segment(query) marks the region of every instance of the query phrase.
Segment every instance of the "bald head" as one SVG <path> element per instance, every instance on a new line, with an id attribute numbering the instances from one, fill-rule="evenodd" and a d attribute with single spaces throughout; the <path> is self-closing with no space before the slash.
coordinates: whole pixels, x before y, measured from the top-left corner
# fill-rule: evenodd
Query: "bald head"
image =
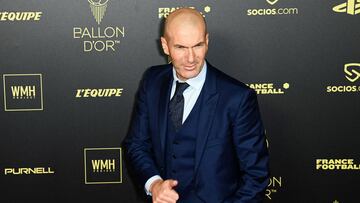
<path id="1" fill-rule="evenodd" d="M 184 30 L 191 29 L 200 29 L 204 31 L 204 35 L 208 34 L 207 33 L 206 23 L 204 18 L 203 17 L 199 12 L 194 9 L 188 8 L 180 8 L 170 13 L 166 19 L 164 27 L 164 37 L 168 39 L 176 32 L 180 29 L 186 29 Z"/>
<path id="2" fill-rule="evenodd" d="M 206 24 L 202 15 L 194 9 L 186 8 L 182 8 L 171 13 L 167 18 L 165 22 L 164 35 L 161 39 L 161 44 L 164 52 L 170 60 L 176 72 L 177 77 L 181 80 L 185 81 L 198 75 L 204 66 L 206 54 L 208 49 L 209 38 L 206 29 Z"/>

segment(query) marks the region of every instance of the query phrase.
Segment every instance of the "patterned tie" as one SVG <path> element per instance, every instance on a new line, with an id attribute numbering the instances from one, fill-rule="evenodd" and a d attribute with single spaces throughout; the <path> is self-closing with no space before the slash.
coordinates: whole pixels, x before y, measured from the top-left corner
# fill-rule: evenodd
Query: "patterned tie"
<path id="1" fill-rule="evenodd" d="M 170 117 L 172 121 L 176 132 L 179 130 L 182 125 L 182 121 L 184 108 L 184 102 L 183 91 L 190 86 L 186 83 L 181 83 L 177 81 L 176 84 L 176 88 L 175 93 L 171 100 L 169 104 L 169 109 Z"/>

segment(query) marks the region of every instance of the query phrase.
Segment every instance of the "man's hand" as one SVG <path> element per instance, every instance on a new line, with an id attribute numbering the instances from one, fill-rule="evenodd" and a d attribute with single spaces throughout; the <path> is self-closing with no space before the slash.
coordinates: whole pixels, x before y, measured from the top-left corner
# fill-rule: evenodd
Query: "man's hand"
<path id="1" fill-rule="evenodd" d="M 173 189 L 178 183 L 178 181 L 170 179 L 166 180 L 157 180 L 153 183 L 152 183 L 150 187 L 150 191 L 152 194 L 152 199 L 153 203 L 176 203 L 176 202 L 179 198 L 179 196 L 177 192 Z"/>

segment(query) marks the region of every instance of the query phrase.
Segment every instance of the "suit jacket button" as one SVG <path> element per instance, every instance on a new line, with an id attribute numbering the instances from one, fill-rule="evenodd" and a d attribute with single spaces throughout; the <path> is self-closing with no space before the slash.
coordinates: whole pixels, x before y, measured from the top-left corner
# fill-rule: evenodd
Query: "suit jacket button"
<path id="1" fill-rule="evenodd" d="M 174 154 L 172 155 L 173 159 L 176 159 L 176 156 Z"/>

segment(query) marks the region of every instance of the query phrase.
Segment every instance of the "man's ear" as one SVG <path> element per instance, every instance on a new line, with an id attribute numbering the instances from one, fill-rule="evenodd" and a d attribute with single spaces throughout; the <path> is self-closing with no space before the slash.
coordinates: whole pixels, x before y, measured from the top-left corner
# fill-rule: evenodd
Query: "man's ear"
<path id="1" fill-rule="evenodd" d="M 167 41 L 164 37 L 161 37 L 161 43 L 163 50 L 166 55 L 169 55 L 169 49 Z"/>

